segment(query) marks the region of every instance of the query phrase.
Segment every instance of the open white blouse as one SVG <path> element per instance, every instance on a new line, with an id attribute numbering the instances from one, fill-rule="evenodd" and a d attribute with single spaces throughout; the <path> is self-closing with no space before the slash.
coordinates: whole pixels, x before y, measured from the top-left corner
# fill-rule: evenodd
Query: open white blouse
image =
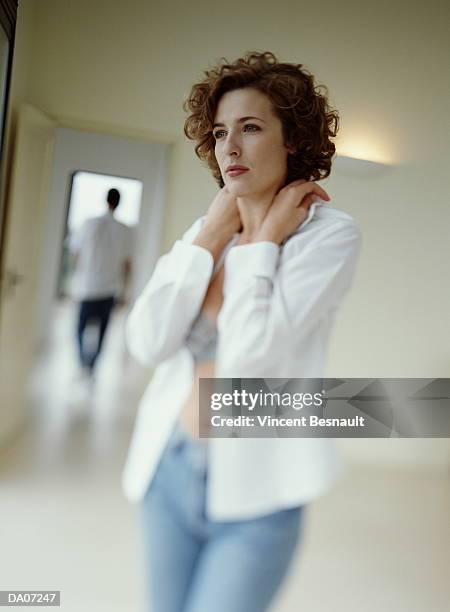
<path id="1" fill-rule="evenodd" d="M 311 205 L 308 217 L 281 247 L 270 241 L 234 246 L 238 234 L 229 242 L 216 266 L 210 251 L 192 243 L 206 217 L 198 219 L 168 253 L 161 256 L 146 287 L 136 302 L 127 320 L 126 334 L 129 351 L 139 362 L 157 369 L 141 401 L 123 476 L 124 491 L 129 500 L 136 502 L 142 499 L 153 477 L 163 450 L 191 388 L 194 369 L 193 358 L 183 343 L 199 311 L 215 269 L 224 263 L 224 300 L 218 319 L 218 343 L 215 372 L 219 378 L 263 378 L 273 388 L 278 382 L 270 379 L 323 377 L 327 345 L 337 309 L 351 284 L 361 243 L 360 230 L 351 216 L 321 201 Z M 343 463 L 332 438 L 210 438 L 208 444 L 207 513 L 211 520 L 236 520 L 255 517 L 309 502 L 325 492 L 343 472 Z"/>

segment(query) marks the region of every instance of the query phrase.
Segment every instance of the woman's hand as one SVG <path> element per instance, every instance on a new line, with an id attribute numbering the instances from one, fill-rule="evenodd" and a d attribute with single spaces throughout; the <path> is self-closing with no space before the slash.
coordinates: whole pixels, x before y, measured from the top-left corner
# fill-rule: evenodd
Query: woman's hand
<path id="1" fill-rule="evenodd" d="M 206 219 L 203 227 L 209 230 L 225 235 L 229 240 L 241 227 L 241 221 L 237 203 L 236 197 L 231 194 L 225 186 L 217 193 L 210 205 L 208 210 Z"/>
<path id="2" fill-rule="evenodd" d="M 330 198 L 323 188 L 319 187 L 315 182 L 310 182 L 300 179 L 289 184 L 281 189 L 276 195 L 264 219 L 260 229 L 253 240 L 254 242 L 263 241 L 270 241 L 281 244 L 285 238 L 292 234 L 308 215 L 310 205 L 320 198 L 329 202 Z"/>
<path id="3" fill-rule="evenodd" d="M 210 205 L 203 225 L 193 244 L 207 248 L 212 254 L 216 261 L 225 246 L 235 233 L 239 232 L 242 226 L 236 198 L 228 190 L 225 185 L 216 195 Z"/>

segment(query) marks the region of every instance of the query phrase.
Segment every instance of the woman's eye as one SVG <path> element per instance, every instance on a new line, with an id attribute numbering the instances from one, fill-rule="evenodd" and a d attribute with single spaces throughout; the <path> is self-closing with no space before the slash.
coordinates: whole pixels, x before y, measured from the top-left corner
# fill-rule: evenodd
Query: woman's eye
<path id="1" fill-rule="evenodd" d="M 243 128 L 244 131 L 248 131 L 252 132 L 261 130 L 260 129 L 260 127 L 255 124 L 245 124 Z M 213 134 L 214 139 L 216 140 L 220 139 L 226 134 L 225 130 L 216 130 Z"/>

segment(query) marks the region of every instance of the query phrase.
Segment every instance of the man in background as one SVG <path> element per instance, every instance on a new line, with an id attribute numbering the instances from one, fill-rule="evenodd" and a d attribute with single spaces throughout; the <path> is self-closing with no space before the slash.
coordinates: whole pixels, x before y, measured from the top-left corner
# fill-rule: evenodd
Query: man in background
<path id="1" fill-rule="evenodd" d="M 69 248 L 75 259 L 75 269 L 72 286 L 72 296 L 80 302 L 77 327 L 77 337 L 80 363 L 84 371 L 92 376 L 96 361 L 101 351 L 105 334 L 113 307 L 120 296 L 124 294 L 131 272 L 132 244 L 132 229 L 115 219 L 114 214 L 120 202 L 120 192 L 116 189 L 109 189 L 107 197 L 108 210 L 104 215 L 86 220 L 69 240 Z M 89 348 L 85 346 L 85 333 L 87 326 L 93 324 L 97 327 L 97 340 L 94 346 Z"/>

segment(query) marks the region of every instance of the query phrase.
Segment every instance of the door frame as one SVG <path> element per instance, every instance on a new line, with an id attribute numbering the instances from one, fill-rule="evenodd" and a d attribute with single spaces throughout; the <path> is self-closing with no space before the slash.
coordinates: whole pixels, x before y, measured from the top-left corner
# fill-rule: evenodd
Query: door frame
<path id="1" fill-rule="evenodd" d="M 10 177 L 9 172 L 12 156 L 11 150 L 7 155 L 6 144 L 6 137 L 7 127 L 10 123 L 11 119 L 10 114 L 10 91 L 14 49 L 17 18 L 18 0 L 0 0 L 0 25 L 9 41 L 9 47 L 5 89 L 4 96 L 4 105 L 3 120 L 0 126 L 0 282 L 3 268 L 4 248 L 8 209 L 8 200 L 7 196 L 9 187 Z"/>

